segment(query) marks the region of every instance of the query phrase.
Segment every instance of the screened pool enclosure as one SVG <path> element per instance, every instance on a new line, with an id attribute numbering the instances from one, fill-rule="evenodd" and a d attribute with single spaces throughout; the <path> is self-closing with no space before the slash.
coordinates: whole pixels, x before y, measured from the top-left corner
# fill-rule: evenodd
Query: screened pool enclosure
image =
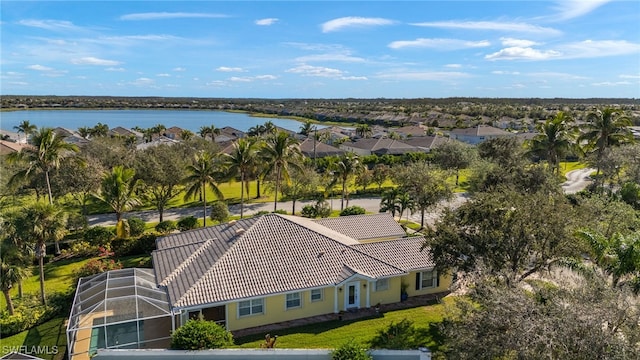
<path id="1" fill-rule="evenodd" d="M 70 359 L 89 359 L 101 348 L 141 349 L 148 348 L 169 348 L 172 325 L 172 317 L 166 292 L 156 287 L 153 269 L 129 268 L 110 271 L 93 276 L 80 279 L 67 326 L 67 341 Z"/>

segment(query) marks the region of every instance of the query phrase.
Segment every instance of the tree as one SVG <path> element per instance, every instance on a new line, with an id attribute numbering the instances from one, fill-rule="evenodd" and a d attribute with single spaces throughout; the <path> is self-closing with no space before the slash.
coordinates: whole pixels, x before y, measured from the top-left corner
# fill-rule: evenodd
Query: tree
<path id="1" fill-rule="evenodd" d="M 46 300 L 44 284 L 45 279 L 44 266 L 44 258 L 46 255 L 46 244 L 49 242 L 56 242 L 63 238 L 66 231 L 66 214 L 55 206 L 50 204 L 36 203 L 20 211 L 16 223 L 15 231 L 34 245 L 35 255 L 38 260 L 40 277 L 40 295 L 42 304 L 46 306 Z"/>
<path id="2" fill-rule="evenodd" d="M 480 158 L 493 162 L 505 167 L 513 167 L 523 163 L 523 148 L 515 137 L 501 137 L 499 138 L 489 139 L 477 145 L 478 154 Z"/>
<path id="3" fill-rule="evenodd" d="M 194 135 L 192 131 L 185 129 L 183 129 L 180 133 L 180 139 L 182 139 L 184 141 L 189 141 L 193 136 Z"/>
<path id="4" fill-rule="evenodd" d="M 240 218 L 243 218 L 245 190 L 249 191 L 249 175 L 253 166 L 255 165 L 257 153 L 257 143 L 251 139 L 240 138 L 233 145 L 233 151 L 229 154 L 225 154 L 225 161 L 227 168 L 228 176 L 233 178 L 240 177 L 241 189 Z"/>
<path id="5" fill-rule="evenodd" d="M 346 153 L 336 162 L 332 163 L 329 167 L 329 169 L 332 173 L 336 182 L 340 182 L 342 191 L 341 194 L 341 210 L 343 210 L 345 206 L 345 199 L 347 207 L 349 200 L 348 195 L 348 187 L 349 183 L 355 175 L 361 171 L 362 167 L 362 163 L 360 163 L 358 156 L 354 153 Z"/>
<path id="6" fill-rule="evenodd" d="M 579 255 L 579 247 L 570 235 L 574 226 L 572 212 L 564 196 L 559 192 L 554 194 L 543 191 L 532 193 L 523 193 L 506 189 L 504 191 L 478 194 L 455 210 L 447 210 L 444 215 L 427 234 L 424 247 L 433 257 L 439 272 L 454 270 L 474 274 L 479 272 L 492 275 L 512 286 L 534 274 L 566 258 Z"/>
<path id="7" fill-rule="evenodd" d="M 171 345 L 171 349 L 188 350 L 200 350 L 222 348 L 233 345 L 233 338 L 231 333 L 218 324 L 212 321 L 207 321 L 201 318 L 196 320 L 191 319 L 185 324 L 179 328 L 172 334 Z"/>
<path id="8" fill-rule="evenodd" d="M 14 285 L 29 277 L 31 274 L 29 263 L 26 259 L 26 254 L 31 254 L 33 253 L 24 248 L 20 242 L 17 242 L 8 235 L 5 228 L 3 232 L 2 249 L 0 252 L 0 288 L 4 295 L 9 315 L 14 315 L 14 307 L 10 292 Z M 3 228 L 7 225 L 3 223 Z"/>
<path id="9" fill-rule="evenodd" d="M 58 134 L 50 128 L 42 128 L 32 135 L 31 141 L 32 147 L 25 147 L 19 152 L 12 153 L 8 155 L 9 162 L 23 162 L 27 164 L 27 168 L 17 173 L 12 177 L 16 180 L 28 178 L 36 169 L 43 172 L 45 176 L 45 180 L 48 193 L 49 203 L 53 205 L 53 197 L 51 189 L 50 175 L 51 171 L 59 168 L 61 162 L 69 153 L 78 152 L 79 150 L 77 146 L 64 141 L 64 136 Z"/>
<path id="10" fill-rule="evenodd" d="M 274 176 L 275 185 L 274 210 L 277 211 L 278 194 L 280 187 L 281 181 L 289 182 L 290 178 L 290 168 L 299 168 L 302 157 L 300 150 L 298 141 L 284 132 L 280 131 L 272 135 L 267 138 L 264 146 L 261 150 L 260 155 L 266 166 L 264 174 Z"/>
<path id="11" fill-rule="evenodd" d="M 605 152 L 609 147 L 622 145 L 633 141 L 632 135 L 628 127 L 632 125 L 631 120 L 620 111 L 612 108 L 607 108 L 592 112 L 587 115 L 587 123 L 584 128 L 584 132 L 580 135 L 579 140 L 587 142 L 587 152 L 594 152 L 597 160 L 597 169 L 596 174 L 599 176 L 602 158 Z"/>
<path id="12" fill-rule="evenodd" d="M 207 208 L 206 193 L 207 187 L 211 189 L 216 197 L 221 201 L 224 197 L 217 185 L 219 177 L 221 179 L 221 173 L 217 163 L 219 159 L 215 156 L 208 152 L 202 152 L 195 155 L 193 163 L 187 166 L 187 176 L 181 180 L 186 186 L 185 200 L 190 198 L 197 194 L 201 194 L 203 201 L 203 226 L 206 227 L 206 216 Z"/>
<path id="13" fill-rule="evenodd" d="M 28 138 L 33 133 L 37 130 L 37 126 L 35 124 L 31 124 L 29 120 L 24 120 L 18 125 L 13 127 L 19 135 L 21 133 L 25 135 L 25 138 Z"/>
<path id="14" fill-rule="evenodd" d="M 421 227 L 424 227 L 424 220 L 426 211 L 436 205 L 441 201 L 450 199 L 453 195 L 452 189 L 446 179 L 446 175 L 440 170 L 431 168 L 425 163 L 413 163 L 407 166 L 399 167 L 394 174 L 395 181 L 402 189 L 408 193 L 413 200 L 417 209 L 421 211 Z"/>
<path id="15" fill-rule="evenodd" d="M 528 153 L 535 156 L 546 160 L 553 174 L 559 174 L 559 165 L 560 161 L 571 149 L 575 144 L 577 137 L 577 129 L 573 124 L 573 119 L 568 115 L 561 111 L 554 117 L 547 120 L 543 123 L 536 124 L 537 135 L 525 144 L 529 148 Z"/>
<path id="16" fill-rule="evenodd" d="M 123 213 L 129 211 L 141 203 L 139 198 L 136 193 L 139 188 L 142 184 L 139 180 L 135 178 L 135 170 L 130 168 L 125 168 L 121 166 L 115 166 L 110 173 L 105 174 L 102 180 L 99 193 L 94 194 L 95 198 L 109 206 L 115 212 L 116 218 L 116 233 L 118 237 L 122 238 L 126 237 L 127 233 L 122 217 Z"/>
<path id="17" fill-rule="evenodd" d="M 409 217 L 409 213 L 414 211 L 416 206 L 415 202 L 409 193 L 405 191 L 401 191 L 396 199 L 396 201 L 400 215 L 400 220 L 404 212 L 407 211 L 407 218 L 406 216 L 407 222 Z"/>
<path id="18" fill-rule="evenodd" d="M 215 137 L 221 134 L 221 129 L 218 128 L 213 124 L 208 127 L 208 134 L 211 138 L 212 142 L 215 142 Z"/>
<path id="19" fill-rule="evenodd" d="M 315 130 L 315 128 L 312 122 L 310 121 L 305 121 L 300 127 L 299 135 L 300 134 L 305 136 L 309 136 L 311 133 L 311 132 Z"/>
<path id="20" fill-rule="evenodd" d="M 380 208 L 379 212 L 390 212 L 394 218 L 396 213 L 396 212 L 400 212 L 398 201 L 398 197 L 400 193 L 399 189 L 394 187 L 385 191 L 382 195 L 381 200 Z"/>
<path id="21" fill-rule="evenodd" d="M 367 138 L 371 137 L 372 133 L 372 129 L 369 125 L 365 123 L 361 123 L 356 126 L 356 135 L 363 138 Z"/>
<path id="22" fill-rule="evenodd" d="M 135 171 L 137 177 L 143 181 L 143 187 L 146 193 L 151 200 L 158 211 L 160 223 L 164 220 L 163 215 L 164 211 L 170 200 L 176 197 L 181 190 L 180 183 L 186 164 L 185 159 L 181 155 L 180 149 L 176 147 L 167 145 L 160 145 L 136 152 Z"/>
<path id="23" fill-rule="evenodd" d="M 281 191 L 286 197 L 292 200 L 292 215 L 295 215 L 296 205 L 297 200 L 298 200 L 311 195 L 315 193 L 320 183 L 320 177 L 313 166 L 306 166 L 296 167 L 292 168 L 290 176 L 290 183 L 283 183 Z"/>
<path id="24" fill-rule="evenodd" d="M 390 169 L 387 165 L 383 164 L 377 164 L 373 167 L 372 172 L 372 179 L 374 183 L 378 185 L 378 191 L 380 192 L 384 183 L 388 180 L 390 173 Z"/>
<path id="25" fill-rule="evenodd" d="M 52 186 L 54 196 L 59 197 L 69 194 L 81 205 L 81 215 L 87 216 L 87 203 L 92 198 L 96 188 L 99 188 L 106 169 L 100 163 L 97 159 L 90 157 L 85 159 L 75 156 L 67 158 L 68 160 L 61 163 L 56 176 L 52 178 Z"/>
<path id="26" fill-rule="evenodd" d="M 456 180 L 455 185 L 458 186 L 459 182 L 459 170 L 469 167 L 475 159 L 476 152 L 474 148 L 460 141 L 448 141 L 432 149 L 433 158 L 433 162 L 440 166 L 442 168 L 448 170 L 454 170 L 456 175 Z"/>
<path id="27" fill-rule="evenodd" d="M 106 137 L 109 131 L 109 126 L 100 122 L 90 129 L 90 135 L 92 138 L 101 137 Z"/>

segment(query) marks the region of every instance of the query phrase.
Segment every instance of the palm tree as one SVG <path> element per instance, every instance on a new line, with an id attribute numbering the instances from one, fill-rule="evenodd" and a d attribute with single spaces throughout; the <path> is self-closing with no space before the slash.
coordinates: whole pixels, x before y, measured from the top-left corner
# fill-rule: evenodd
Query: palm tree
<path id="1" fill-rule="evenodd" d="M 206 227 L 206 210 L 207 206 L 206 195 L 206 190 L 207 186 L 211 189 L 219 200 L 222 200 L 224 197 L 217 184 L 220 173 L 214 163 L 217 159 L 210 153 L 205 151 L 195 155 L 194 161 L 191 165 L 187 166 L 187 172 L 189 173 L 182 181 L 187 187 L 185 195 L 185 200 L 198 194 L 202 194 L 203 204 L 203 226 Z"/>
<path id="2" fill-rule="evenodd" d="M 233 146 L 233 150 L 231 154 L 225 154 L 227 167 L 228 176 L 234 177 L 239 176 L 241 184 L 241 197 L 240 218 L 243 218 L 244 196 L 245 188 L 248 190 L 249 185 L 248 176 L 255 161 L 257 152 L 256 142 L 251 139 L 240 138 Z"/>
<path id="3" fill-rule="evenodd" d="M 202 126 L 199 128 L 198 135 L 200 135 L 204 140 L 209 135 L 211 130 L 210 127 L 206 126 Z"/>
<path id="4" fill-rule="evenodd" d="M 632 125 L 631 120 L 622 114 L 621 111 L 611 108 L 606 108 L 603 110 L 598 110 L 587 115 L 586 131 L 580 136 L 579 140 L 587 142 L 587 149 L 596 153 L 597 169 L 596 175 L 599 175 L 603 156 L 606 150 L 612 146 L 616 146 L 633 141 L 633 137 L 628 127 Z"/>
<path id="5" fill-rule="evenodd" d="M 93 137 L 106 137 L 109 131 L 109 126 L 100 122 L 92 128 L 90 130 L 90 136 Z"/>
<path id="6" fill-rule="evenodd" d="M 283 180 L 289 182 L 289 168 L 292 167 L 300 168 L 300 164 L 302 156 L 300 150 L 298 141 L 281 130 L 267 138 L 264 146 L 261 150 L 260 156 L 264 161 L 266 165 L 264 175 L 271 175 L 275 176 L 274 212 L 277 210 L 278 194 L 280 190 L 280 182 Z"/>
<path id="7" fill-rule="evenodd" d="M 16 231 L 33 244 L 34 244 L 35 254 L 39 264 L 41 304 L 46 305 L 46 300 L 44 284 L 44 258 L 46 254 L 46 246 L 47 242 L 57 242 L 62 239 L 66 231 L 66 214 L 52 204 L 36 203 L 31 206 L 23 210 L 18 216 L 22 218 L 17 222 Z"/>
<path id="8" fill-rule="evenodd" d="M 529 153 L 540 157 L 546 159 L 553 173 L 559 173 L 559 162 L 562 156 L 571 149 L 575 142 L 576 129 L 572 124 L 574 120 L 563 112 L 559 112 L 555 117 L 547 120 L 543 123 L 539 123 L 535 126 L 539 134 L 530 140 L 527 144 L 529 148 Z"/>
<path id="9" fill-rule="evenodd" d="M 0 253 L 0 286 L 5 298 L 9 315 L 14 315 L 14 308 L 12 299 L 10 293 L 10 291 L 16 283 L 22 283 L 20 282 L 32 274 L 24 258 L 24 254 L 23 249 L 19 248 L 11 239 L 6 238 L 2 243 L 2 250 Z"/>
<path id="10" fill-rule="evenodd" d="M 29 135 L 33 133 L 37 130 L 37 126 L 35 124 L 31 124 L 29 120 L 23 120 L 19 125 L 15 126 L 14 127 L 14 128 L 18 134 L 23 133 L 28 140 Z"/>
<path id="11" fill-rule="evenodd" d="M 114 211 L 116 215 L 116 231 L 118 237 L 126 237 L 126 229 L 122 218 L 122 214 L 141 204 L 140 199 L 137 197 L 136 192 L 141 184 L 139 180 L 135 178 L 135 170 L 121 166 L 117 166 L 112 169 L 111 173 L 107 173 L 103 178 L 101 184 L 100 194 L 94 194 L 95 198 L 111 207 Z"/>
<path id="12" fill-rule="evenodd" d="M 50 176 L 51 171 L 59 168 L 61 160 L 68 155 L 79 151 L 78 146 L 64 142 L 64 136 L 57 134 L 52 128 L 41 128 L 32 135 L 31 142 L 34 147 L 27 147 L 18 152 L 8 155 L 9 162 L 26 162 L 27 168 L 18 172 L 10 179 L 10 183 L 21 179 L 25 179 L 31 176 L 34 170 L 38 169 L 43 172 L 45 176 L 46 186 L 48 191 L 49 203 L 53 205 L 53 198 L 51 189 Z"/>
<path id="13" fill-rule="evenodd" d="M 356 135 L 363 138 L 368 138 L 372 135 L 372 131 L 371 127 L 367 124 L 365 123 L 361 123 L 363 124 L 358 124 L 356 127 Z"/>
<path id="14" fill-rule="evenodd" d="M 81 137 L 85 139 L 88 139 L 90 135 L 91 132 L 89 128 L 87 127 L 79 127 L 77 130 Z"/>
<path id="15" fill-rule="evenodd" d="M 187 141 L 191 139 L 193 136 L 193 132 L 189 130 L 185 129 L 183 129 L 180 133 L 180 137 L 183 141 Z"/>
<path id="16" fill-rule="evenodd" d="M 400 210 L 397 199 L 399 195 L 399 188 L 392 188 L 387 190 L 382 194 L 380 208 L 380 212 L 390 212 L 394 218 L 397 211 L 398 213 Z"/>
<path id="17" fill-rule="evenodd" d="M 265 136 L 266 135 L 271 135 L 276 133 L 277 132 L 277 128 L 273 122 L 269 120 L 270 121 L 266 121 L 263 126 Z"/>
<path id="18" fill-rule="evenodd" d="M 163 124 L 156 124 L 156 125 L 152 127 L 153 134 L 157 135 L 158 136 L 162 136 L 166 130 L 166 126 Z"/>
<path id="19" fill-rule="evenodd" d="M 221 129 L 217 128 L 215 125 L 211 125 L 210 127 L 209 125 L 209 129 L 208 133 L 211 138 L 212 142 L 215 142 L 215 137 L 221 134 Z"/>
<path id="20" fill-rule="evenodd" d="M 305 121 L 300 127 L 299 135 L 300 134 L 305 136 L 309 136 L 311 132 L 315 130 L 315 128 L 312 122 L 310 121 Z"/>
<path id="21" fill-rule="evenodd" d="M 341 210 L 345 209 L 344 208 L 346 198 L 346 204 L 348 207 L 348 182 L 359 172 L 362 167 L 358 157 L 355 153 L 345 153 L 339 161 L 331 164 L 330 169 L 334 175 L 334 179 L 341 182 L 342 189 L 341 204 Z"/>
<path id="22" fill-rule="evenodd" d="M 400 215 L 400 220 L 405 210 L 407 211 L 407 222 L 409 219 L 409 213 L 415 211 L 416 206 L 415 202 L 408 192 L 403 191 L 398 194 L 396 199 L 396 203 L 398 207 Z"/>

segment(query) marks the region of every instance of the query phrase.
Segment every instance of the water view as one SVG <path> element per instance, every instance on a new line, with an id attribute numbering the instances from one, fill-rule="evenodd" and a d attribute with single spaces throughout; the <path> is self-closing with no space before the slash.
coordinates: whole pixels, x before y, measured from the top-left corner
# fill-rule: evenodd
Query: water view
<path id="1" fill-rule="evenodd" d="M 267 121 L 271 121 L 277 126 L 298 132 L 302 123 L 298 121 L 287 119 L 253 117 L 247 114 L 208 110 L 69 110 L 25 110 L 21 111 L 0 112 L 0 130 L 15 131 L 14 127 L 24 120 L 28 120 L 39 127 L 62 127 L 75 130 L 81 127 L 92 127 L 99 123 L 107 124 L 111 129 L 119 126 L 130 128 L 137 126 L 143 128 L 148 128 L 163 123 L 167 128 L 175 126 L 197 132 L 201 126 L 207 126 L 214 125 L 219 128 L 226 126 L 230 126 L 240 130 L 245 131 L 254 126 L 263 124 Z"/>

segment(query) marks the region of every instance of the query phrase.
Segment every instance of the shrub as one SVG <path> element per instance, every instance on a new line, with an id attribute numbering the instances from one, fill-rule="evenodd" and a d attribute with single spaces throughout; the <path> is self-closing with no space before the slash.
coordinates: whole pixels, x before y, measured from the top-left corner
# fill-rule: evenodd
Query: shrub
<path id="1" fill-rule="evenodd" d="M 221 326 L 213 322 L 201 319 L 195 320 L 191 319 L 184 325 L 176 330 L 172 335 L 171 346 L 172 349 L 190 350 L 198 350 L 222 348 L 233 345 L 233 339 L 232 334 Z"/>
<path id="2" fill-rule="evenodd" d="M 198 226 L 198 220 L 196 217 L 192 216 L 188 216 L 181 219 L 177 222 L 177 226 L 180 231 L 185 231 L 197 228 Z"/>
<path id="3" fill-rule="evenodd" d="M 26 295 L 21 301 L 16 303 L 15 314 L 11 317 L 5 309 L 0 314 L 0 337 L 2 338 L 16 334 L 32 328 L 66 312 L 69 308 L 69 304 L 73 301 L 73 297 L 75 293 L 73 289 L 69 289 L 65 291 L 53 293 L 48 296 L 48 305 L 44 306 L 40 304 L 39 296 L 33 295 Z"/>
<path id="4" fill-rule="evenodd" d="M 267 214 L 268 214 L 271 212 L 264 210 L 257 212 L 256 213 L 251 216 L 254 217 L 255 217 Z"/>
<path id="5" fill-rule="evenodd" d="M 136 238 L 132 238 L 114 239 L 111 243 L 111 247 L 116 257 L 130 256 L 135 255 L 144 255 L 148 254 L 155 249 L 155 242 L 157 238 L 155 234 L 146 234 Z"/>
<path id="6" fill-rule="evenodd" d="M 360 215 L 365 214 L 366 210 L 363 208 L 359 206 L 352 206 L 344 208 L 340 213 L 340 217 L 341 216 Z"/>
<path id="7" fill-rule="evenodd" d="M 78 231 L 86 228 L 88 224 L 86 217 L 84 215 L 75 213 L 70 213 L 67 219 L 67 226 L 70 231 Z"/>
<path id="8" fill-rule="evenodd" d="M 225 222 L 229 217 L 230 216 L 227 205 L 224 202 L 220 201 L 216 201 L 211 205 L 210 212 L 210 218 L 214 221 L 221 223 Z"/>
<path id="9" fill-rule="evenodd" d="M 287 215 L 287 211 L 283 209 L 278 209 L 274 211 L 273 212 L 273 213 Z"/>
<path id="10" fill-rule="evenodd" d="M 367 350 L 363 348 L 357 343 L 353 340 L 350 340 L 331 352 L 331 360 L 368 360 L 372 359 Z"/>
<path id="11" fill-rule="evenodd" d="M 170 233 L 172 231 L 177 229 L 176 221 L 166 220 L 159 223 L 155 226 L 155 230 L 159 232 L 159 233 L 166 234 Z"/>
<path id="12" fill-rule="evenodd" d="M 314 205 L 305 205 L 301 212 L 302 217 L 314 218 L 321 217 L 323 218 L 327 217 L 331 214 L 331 210 L 329 205 L 326 201 L 320 200 Z"/>
<path id="13" fill-rule="evenodd" d="M 371 347 L 374 348 L 400 350 L 411 349 L 415 349 L 420 346 L 419 341 L 417 338 L 417 331 L 411 320 L 404 319 L 397 323 L 393 322 L 385 329 L 378 330 L 377 334 L 371 341 Z"/>
<path id="14" fill-rule="evenodd" d="M 112 259 L 92 259 L 79 269 L 76 273 L 77 278 L 85 277 L 105 272 L 106 271 L 120 269 L 122 268 L 122 264 Z"/>
<path id="15" fill-rule="evenodd" d="M 65 256 L 71 256 L 86 257 L 97 256 L 99 253 L 99 245 L 92 245 L 86 241 L 76 241 L 71 244 L 70 248 L 61 250 L 61 254 Z"/>
<path id="16" fill-rule="evenodd" d="M 315 206 L 311 205 L 306 205 L 302 208 L 301 212 L 301 216 L 309 218 L 316 218 L 317 216 L 317 212 Z"/>
<path id="17" fill-rule="evenodd" d="M 135 237 L 142 235 L 145 232 L 146 228 L 146 223 L 141 219 L 136 217 L 132 217 L 127 220 L 129 226 L 129 230 L 130 236 Z"/>
<path id="18" fill-rule="evenodd" d="M 103 245 L 115 238 L 115 232 L 111 229 L 105 227 L 99 226 L 91 227 L 84 231 L 84 239 L 93 245 Z"/>

